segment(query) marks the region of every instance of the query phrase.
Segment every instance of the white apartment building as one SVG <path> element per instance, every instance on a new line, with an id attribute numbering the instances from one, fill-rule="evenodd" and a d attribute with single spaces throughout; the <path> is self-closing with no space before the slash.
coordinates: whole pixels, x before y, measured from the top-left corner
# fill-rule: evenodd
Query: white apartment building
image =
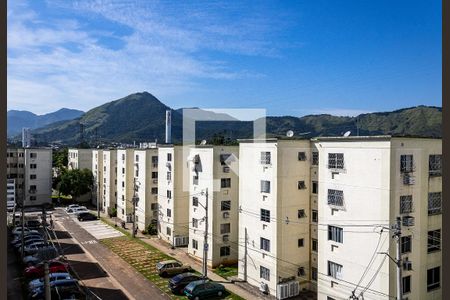
<path id="1" fill-rule="evenodd" d="M 159 211 L 158 222 L 158 233 L 160 238 L 168 242 L 174 246 L 187 246 L 189 242 L 189 188 L 187 183 L 185 188 L 183 182 L 183 174 L 188 174 L 188 165 L 187 158 L 183 158 L 183 146 L 163 145 L 159 145 L 158 152 L 158 207 Z"/>
<path id="2" fill-rule="evenodd" d="M 409 138 L 396 138 L 387 136 L 373 137 L 319 138 L 314 141 L 319 157 L 318 173 L 319 177 L 318 212 L 318 249 L 319 253 L 318 270 L 318 299 L 348 299 L 355 290 L 355 297 L 363 295 L 365 299 L 396 299 L 397 286 L 396 281 L 396 265 L 384 252 L 395 258 L 397 245 L 390 228 L 396 221 L 397 217 L 401 217 L 401 228 L 402 290 L 404 299 L 442 299 L 441 283 L 442 271 L 441 233 L 442 229 L 442 217 L 441 213 L 442 195 L 441 161 L 442 145 L 441 139 Z"/>
<path id="3" fill-rule="evenodd" d="M 7 179 L 15 179 L 15 190 L 17 203 L 21 204 L 24 198 L 24 206 L 37 206 L 51 203 L 52 185 L 52 150 L 43 148 L 29 148 L 25 149 L 19 148 L 7 148 Z"/>
<path id="4" fill-rule="evenodd" d="M 92 171 L 93 162 L 92 149 L 77 149 L 71 148 L 73 149 L 68 149 L 68 166 L 69 170 L 76 169 L 88 169 Z"/>
<path id="5" fill-rule="evenodd" d="M 117 217 L 122 220 L 128 222 L 132 222 L 133 205 L 134 187 L 134 149 L 118 149 L 117 152 Z"/>
<path id="6" fill-rule="evenodd" d="M 136 193 L 138 200 L 136 206 L 136 224 L 139 230 L 146 230 L 153 220 L 157 222 L 158 216 L 158 148 L 151 148 L 153 149 L 137 150 L 134 151 L 134 176 L 138 187 Z"/>
<path id="7" fill-rule="evenodd" d="M 239 261 L 238 277 L 272 295 L 282 298 L 298 295 L 300 290 L 311 288 L 310 256 L 310 228 L 311 218 L 310 211 L 311 153 L 309 140 L 286 140 L 269 139 L 265 140 L 244 140 L 240 142 L 239 153 Z"/>
<path id="8" fill-rule="evenodd" d="M 239 170 L 238 166 L 239 146 L 197 146 L 191 148 L 188 159 L 189 163 L 190 198 L 189 205 L 189 240 L 188 253 L 199 260 L 203 259 L 206 208 L 208 212 L 208 251 L 207 262 L 210 267 L 216 267 L 220 265 L 229 265 L 237 263 L 238 257 L 238 202 Z"/>
<path id="9" fill-rule="evenodd" d="M 102 153 L 103 158 L 102 165 L 103 172 L 101 174 L 103 183 L 101 189 L 100 189 L 103 201 L 102 211 L 106 213 L 111 214 L 113 209 L 117 209 L 117 150 L 103 150 Z"/>
<path id="10" fill-rule="evenodd" d="M 16 204 L 15 184 L 15 179 L 7 179 L 7 207 L 8 211 L 12 210 L 15 208 Z"/>
<path id="11" fill-rule="evenodd" d="M 93 176 L 94 184 L 94 188 L 92 192 L 92 204 L 97 206 L 97 202 L 100 206 L 100 208 L 102 203 L 101 203 L 103 188 L 103 150 L 102 150 L 94 149 L 96 150 L 92 150 L 92 168 L 91 168 Z M 100 199 L 100 201 L 97 200 Z"/>

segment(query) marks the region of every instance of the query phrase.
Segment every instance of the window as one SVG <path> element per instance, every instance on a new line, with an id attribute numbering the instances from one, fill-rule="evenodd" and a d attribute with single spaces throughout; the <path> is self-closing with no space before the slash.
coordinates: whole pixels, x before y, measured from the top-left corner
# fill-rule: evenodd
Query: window
<path id="1" fill-rule="evenodd" d="M 440 214 L 442 211 L 442 207 L 441 200 L 442 194 L 443 193 L 439 192 L 428 193 L 428 215 Z"/>
<path id="2" fill-rule="evenodd" d="M 261 192 L 268 193 L 270 193 L 270 181 L 262 180 L 261 181 Z"/>
<path id="3" fill-rule="evenodd" d="M 228 246 L 222 246 L 224 247 L 220 247 L 220 255 L 221 257 L 225 256 L 229 256 L 230 254 L 230 247 Z"/>
<path id="4" fill-rule="evenodd" d="M 327 199 L 328 205 L 336 206 L 338 207 L 342 207 L 344 203 L 343 191 L 339 190 L 328 189 L 328 195 Z"/>
<path id="5" fill-rule="evenodd" d="M 427 270 L 427 290 L 430 291 L 432 290 L 440 287 L 440 267 L 437 267 Z"/>
<path id="6" fill-rule="evenodd" d="M 442 174 L 442 166 L 441 159 L 442 155 L 430 155 L 429 158 L 429 175 L 432 176 L 441 176 Z"/>
<path id="7" fill-rule="evenodd" d="M 158 162 L 158 156 L 152 156 L 151 158 L 152 164 L 157 164 Z"/>
<path id="8" fill-rule="evenodd" d="M 312 184 L 312 194 L 317 194 L 318 192 L 318 183 L 317 181 L 313 181 Z"/>
<path id="9" fill-rule="evenodd" d="M 297 276 L 302 277 L 300 276 L 305 276 L 305 268 L 303 267 L 299 267 L 297 270 Z"/>
<path id="10" fill-rule="evenodd" d="M 319 153 L 314 151 L 313 153 L 312 151 L 312 165 L 318 165 L 319 163 Z"/>
<path id="11" fill-rule="evenodd" d="M 171 198 L 172 194 L 170 190 L 167 190 L 166 195 L 168 199 L 171 199 L 172 197 Z"/>
<path id="12" fill-rule="evenodd" d="M 404 236 L 402 237 L 401 238 L 401 253 L 407 253 L 411 252 L 412 244 L 412 239 L 411 241 L 412 236 Z"/>
<path id="13" fill-rule="evenodd" d="M 304 152 L 298 152 L 298 160 L 301 161 L 305 161 L 306 159 L 306 153 Z"/>
<path id="14" fill-rule="evenodd" d="M 192 218 L 192 224 L 193 228 L 198 228 L 198 219 Z"/>
<path id="15" fill-rule="evenodd" d="M 31 196 L 29 197 L 30 201 L 35 201 L 37 199 L 36 196 Z"/>
<path id="16" fill-rule="evenodd" d="M 225 201 L 221 201 L 221 211 L 229 211 L 231 207 L 231 201 L 227 200 Z"/>
<path id="17" fill-rule="evenodd" d="M 315 281 L 317 281 L 318 273 L 318 272 L 317 268 L 313 267 L 311 269 L 311 279 Z"/>
<path id="18" fill-rule="evenodd" d="M 30 169 L 36 169 L 37 167 L 37 165 L 35 164 L 30 164 Z"/>
<path id="19" fill-rule="evenodd" d="M 122 187 L 125 187 L 125 183 L 126 182 L 122 181 Z"/>
<path id="20" fill-rule="evenodd" d="M 410 293 L 411 291 L 411 276 L 407 276 L 402 278 L 402 286 L 403 294 Z"/>
<path id="21" fill-rule="evenodd" d="M 30 185 L 30 192 L 34 192 L 32 193 L 36 192 L 36 187 L 37 189 L 36 185 Z"/>
<path id="22" fill-rule="evenodd" d="M 306 186 L 304 181 L 298 181 L 298 189 L 306 189 Z"/>
<path id="23" fill-rule="evenodd" d="M 230 188 L 231 186 L 231 178 L 222 178 L 221 181 L 221 188 Z"/>
<path id="24" fill-rule="evenodd" d="M 331 261 L 328 261 L 328 276 L 330 276 L 337 279 L 341 279 L 342 277 L 342 272 L 343 266 L 339 264 L 335 263 Z"/>
<path id="25" fill-rule="evenodd" d="M 138 162 L 139 162 L 139 155 L 135 155 L 135 161 Z"/>
<path id="26" fill-rule="evenodd" d="M 158 172 L 152 172 L 152 179 L 157 179 L 158 177 Z"/>
<path id="27" fill-rule="evenodd" d="M 270 222 L 270 210 L 262 209 L 260 211 L 260 220 L 266 222 Z"/>
<path id="28" fill-rule="evenodd" d="M 261 237 L 260 240 L 260 249 L 270 252 L 270 240 L 266 239 Z"/>
<path id="29" fill-rule="evenodd" d="M 122 154 L 122 160 L 125 160 L 125 154 Z"/>
<path id="30" fill-rule="evenodd" d="M 166 227 L 166 233 L 169 237 L 171 234 L 171 228 L 170 227 Z"/>
<path id="31" fill-rule="evenodd" d="M 171 153 L 167 153 L 167 161 L 170 161 L 168 162 L 172 161 L 172 154 Z"/>
<path id="32" fill-rule="evenodd" d="M 270 269 L 266 268 L 262 266 L 260 266 L 260 278 L 264 279 L 268 281 L 270 281 Z"/>
<path id="33" fill-rule="evenodd" d="M 441 250 L 441 231 L 439 228 L 438 230 L 428 231 L 428 253 L 429 253 Z"/>
<path id="34" fill-rule="evenodd" d="M 401 155 L 400 158 L 400 171 L 403 173 L 412 172 L 413 170 L 413 155 Z"/>
<path id="35" fill-rule="evenodd" d="M 154 194 L 158 194 L 158 188 L 157 187 L 153 187 L 152 189 L 151 187 L 151 194 L 156 195 Z"/>
<path id="36" fill-rule="evenodd" d="M 122 174 L 125 174 L 125 168 L 122 168 Z"/>
<path id="37" fill-rule="evenodd" d="M 158 210 L 158 203 L 151 203 L 151 210 Z"/>
<path id="38" fill-rule="evenodd" d="M 339 243 L 343 243 L 343 229 L 339 227 L 329 225 L 328 228 L 328 240 L 331 240 Z"/>
<path id="39" fill-rule="evenodd" d="M 227 161 L 226 163 L 227 159 L 229 159 L 231 155 L 232 154 L 220 154 L 220 161 L 221 165 L 227 165 Z"/>
<path id="40" fill-rule="evenodd" d="M 36 174 L 30 174 L 30 179 L 36 179 L 37 178 Z"/>
<path id="41" fill-rule="evenodd" d="M 192 204 L 193 206 L 198 207 L 199 203 L 198 202 L 198 197 L 193 197 L 192 200 Z"/>
<path id="42" fill-rule="evenodd" d="M 312 221 L 317 223 L 318 221 L 318 211 L 316 210 L 312 210 Z"/>
<path id="43" fill-rule="evenodd" d="M 33 159 L 37 158 L 37 153 L 30 153 L 30 158 L 34 158 Z"/>
<path id="44" fill-rule="evenodd" d="M 225 234 L 230 233 L 230 223 L 225 223 L 227 224 L 221 224 L 220 227 L 220 232 L 221 234 Z"/>
<path id="45" fill-rule="evenodd" d="M 344 169 L 344 154 L 342 153 L 329 153 L 328 156 L 328 168 L 331 169 Z"/>
<path id="46" fill-rule="evenodd" d="M 400 196 L 400 212 L 401 214 L 406 213 L 411 213 L 412 211 L 412 195 L 403 195 L 405 196 Z"/>
<path id="47" fill-rule="evenodd" d="M 261 164 L 266 165 L 270 165 L 271 163 L 271 152 L 261 152 L 261 157 L 260 155 L 261 161 L 260 159 Z"/>
<path id="48" fill-rule="evenodd" d="M 316 239 L 312 239 L 312 251 L 317 252 L 318 250 L 318 240 Z"/>
<path id="49" fill-rule="evenodd" d="M 193 248 L 198 250 L 198 241 L 193 239 L 192 242 L 192 246 Z"/>
<path id="50" fill-rule="evenodd" d="M 135 177 L 139 177 L 139 170 L 135 170 Z"/>
<path id="51" fill-rule="evenodd" d="M 194 174 L 196 175 L 193 175 L 193 183 L 194 185 L 198 185 L 198 182 L 199 178 L 198 174 Z"/>
<path id="52" fill-rule="evenodd" d="M 167 209 L 167 217 L 171 217 L 171 209 Z"/>
<path id="53" fill-rule="evenodd" d="M 171 179 L 171 172 L 167 172 L 166 177 L 169 182 Z"/>
<path id="54" fill-rule="evenodd" d="M 299 211 L 298 209 L 298 218 L 305 218 L 306 216 L 305 211 L 304 209 L 300 209 Z"/>
<path id="55" fill-rule="evenodd" d="M 302 238 L 300 239 L 298 239 L 298 247 L 304 247 L 304 239 Z"/>

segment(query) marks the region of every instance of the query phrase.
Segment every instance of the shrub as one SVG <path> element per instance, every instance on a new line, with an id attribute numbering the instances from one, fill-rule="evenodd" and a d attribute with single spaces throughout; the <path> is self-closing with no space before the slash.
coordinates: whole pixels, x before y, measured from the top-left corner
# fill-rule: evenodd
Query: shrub
<path id="1" fill-rule="evenodd" d="M 117 210 L 116 208 L 112 208 L 110 211 L 109 215 L 110 219 L 112 217 L 117 217 Z"/>

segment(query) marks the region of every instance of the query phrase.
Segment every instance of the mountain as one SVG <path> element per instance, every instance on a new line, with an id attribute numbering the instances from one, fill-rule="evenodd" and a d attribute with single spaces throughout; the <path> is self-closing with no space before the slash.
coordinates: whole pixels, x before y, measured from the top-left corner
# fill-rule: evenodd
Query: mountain
<path id="1" fill-rule="evenodd" d="M 92 109 L 76 119 L 56 122 L 32 131 L 34 138 L 42 143 L 57 142 L 70 145 L 76 145 L 80 140 L 80 124 L 83 124 L 83 133 L 84 141 L 93 144 L 100 142 L 116 142 L 123 143 L 159 141 L 164 141 L 165 131 L 165 110 L 172 109 L 172 137 L 174 142 L 180 142 L 182 137 L 182 109 L 174 110 L 164 104 L 151 94 L 146 92 L 132 94 L 128 96 L 102 105 Z M 382 135 L 436 137 L 441 137 L 442 109 L 438 107 L 420 106 L 388 112 L 362 114 L 356 117 L 343 117 L 324 114 L 299 117 L 288 116 L 266 117 L 267 136 L 285 136 L 286 131 L 293 130 L 296 136 L 310 137 L 319 136 L 339 136 L 347 131 L 351 131 L 353 135 Z M 212 120 L 216 115 L 227 121 L 206 121 L 196 122 L 196 139 L 210 139 L 221 135 L 227 139 L 246 138 L 251 138 L 253 133 L 253 122 L 240 122 L 229 115 L 207 111 L 199 112 L 203 119 Z"/>
<path id="2" fill-rule="evenodd" d="M 12 136 L 21 133 L 23 127 L 27 127 L 33 129 L 39 128 L 44 126 L 55 122 L 74 119 L 80 117 L 84 112 L 79 110 L 64 108 L 60 109 L 60 110 L 42 115 L 37 115 L 31 112 L 27 111 L 11 110 L 7 112 L 7 135 Z"/>

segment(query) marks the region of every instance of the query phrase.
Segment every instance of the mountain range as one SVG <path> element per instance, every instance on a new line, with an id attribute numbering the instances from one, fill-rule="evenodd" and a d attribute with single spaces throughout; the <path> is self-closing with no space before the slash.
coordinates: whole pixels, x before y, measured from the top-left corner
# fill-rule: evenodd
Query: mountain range
<path id="1" fill-rule="evenodd" d="M 7 135 L 12 136 L 21 133 L 23 127 L 27 127 L 31 129 L 39 128 L 55 122 L 74 119 L 79 117 L 85 112 L 78 110 L 74 109 L 62 108 L 60 110 L 42 115 L 37 115 L 29 111 L 11 110 L 7 111 Z"/>
<path id="2" fill-rule="evenodd" d="M 60 143 L 68 145 L 75 145 L 80 142 L 81 132 L 83 132 L 83 141 L 93 144 L 114 142 L 123 143 L 160 141 L 164 142 L 165 130 L 165 110 L 172 110 L 172 132 L 173 142 L 180 142 L 182 138 L 182 109 L 175 110 L 165 105 L 154 96 L 147 92 L 133 94 L 117 100 L 106 103 L 70 120 L 61 120 L 36 129 L 32 130 L 33 137 L 41 143 Z M 344 117 L 325 114 L 302 116 L 304 117 L 282 116 L 276 117 L 270 116 L 266 117 L 267 136 L 285 136 L 288 130 L 294 131 L 294 136 L 298 136 L 303 133 L 302 137 L 329 136 L 338 136 L 350 130 L 353 135 L 381 135 L 435 137 L 441 137 L 442 111 L 441 107 L 418 106 L 389 112 L 382 112 L 362 114 L 355 117 Z M 202 121 L 196 123 L 196 139 L 210 139 L 217 136 L 221 136 L 228 139 L 245 138 L 251 138 L 253 133 L 253 123 L 237 121 L 229 115 L 220 115 L 228 121 Z M 202 111 L 202 118 L 211 119 L 216 115 L 212 112 Z"/>

